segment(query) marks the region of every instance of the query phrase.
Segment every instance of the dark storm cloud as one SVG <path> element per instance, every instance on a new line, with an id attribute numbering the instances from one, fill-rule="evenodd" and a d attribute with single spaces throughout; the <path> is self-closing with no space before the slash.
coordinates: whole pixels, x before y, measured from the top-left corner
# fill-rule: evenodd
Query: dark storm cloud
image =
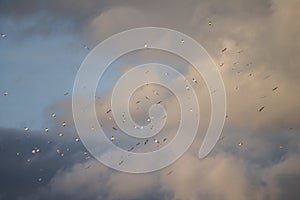
<path id="1" fill-rule="evenodd" d="M 0 157 L 1 161 L 0 170 L 0 175 L 1 179 L 0 184 L 0 195 L 4 199 L 17 199 L 17 197 L 24 195 L 29 195 L 35 192 L 37 188 L 46 184 L 56 174 L 57 170 L 66 168 L 73 165 L 74 163 L 86 161 L 83 152 L 85 148 L 79 143 L 75 143 L 74 141 L 64 142 L 62 145 L 59 141 L 59 138 L 48 135 L 44 133 L 32 132 L 31 131 L 27 132 L 18 130 L 6 129 L 0 128 Z M 39 153 L 33 155 L 31 151 L 35 148 L 41 149 Z M 65 155 L 63 157 L 55 151 L 58 149 Z M 65 149 L 67 148 L 71 149 L 68 151 Z M 51 140 L 51 144 L 47 143 Z M 38 181 L 40 177 L 42 180 Z"/>

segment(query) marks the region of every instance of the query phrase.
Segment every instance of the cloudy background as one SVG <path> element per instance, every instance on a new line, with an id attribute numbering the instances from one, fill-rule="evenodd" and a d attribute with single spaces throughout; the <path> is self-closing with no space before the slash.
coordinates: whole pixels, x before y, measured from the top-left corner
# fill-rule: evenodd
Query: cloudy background
<path id="1" fill-rule="evenodd" d="M 0 111 L 0 199 L 187 199 L 228 200 L 255 199 L 259 200 L 300 199 L 300 122 L 300 83 L 299 76 L 300 28 L 298 24 L 300 4 L 299 0 L 205 0 L 179 0 L 145 1 L 137 0 L 115 1 L 74 1 L 68 0 L 62 1 L 30 0 L 26 1 L 0 0 L 0 32 L 8 37 L 0 37 Z M 175 163 L 160 171 L 138 175 L 121 173 L 107 168 L 94 159 L 80 142 L 73 123 L 71 105 L 72 88 L 76 73 L 85 57 L 94 46 L 111 35 L 127 29 L 145 26 L 157 26 L 173 29 L 184 33 L 196 39 L 208 52 L 220 70 L 226 88 L 227 98 L 227 117 L 221 139 L 208 157 L 199 161 L 197 154 L 209 120 L 209 104 L 208 93 L 200 76 L 191 68 L 182 63 L 185 74 L 189 79 L 196 78 L 198 83 L 191 83 L 200 100 L 201 112 L 201 124 L 197 138 L 189 150 Z M 172 109 L 178 107 L 169 93 L 161 88 L 161 96 L 157 97 L 152 93 L 154 85 L 136 92 L 132 107 L 133 113 L 139 120 L 150 104 L 163 100 L 163 105 L 168 106 Z M 109 108 L 107 94 L 99 89 L 97 96 L 97 114 L 108 136 L 114 134 L 109 117 L 106 113 Z M 155 145 L 151 139 L 149 144 L 137 147 L 137 141 L 131 142 L 125 138 L 121 141 L 116 139 L 116 143 L 123 148 L 130 148 L 133 144 L 138 152 L 161 147 L 165 144 Z M 170 117 L 169 126 L 161 135 L 161 139 L 167 137 L 166 143 L 171 139 L 176 117 Z M 107 77 L 108 81 L 98 84 L 108 89 L 115 74 L 113 70 Z M 139 98 L 148 94 L 151 100 L 146 104 L 134 104 Z M 39 149 L 40 153 L 32 154 L 32 149 Z M 150 55 L 158 56 L 157 52 Z"/>

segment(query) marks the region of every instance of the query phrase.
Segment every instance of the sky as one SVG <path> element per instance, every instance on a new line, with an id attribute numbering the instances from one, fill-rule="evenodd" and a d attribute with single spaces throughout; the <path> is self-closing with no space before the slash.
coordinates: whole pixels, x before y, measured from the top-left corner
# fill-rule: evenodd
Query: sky
<path id="1" fill-rule="evenodd" d="M 259 200 L 300 199 L 300 138 L 299 134 L 300 128 L 300 82 L 299 77 L 300 27 L 296 24 L 300 16 L 300 1 L 296 0 L 185 0 L 162 0 L 158 1 L 134 0 L 97 0 L 62 1 L 30 0 L 26 1 L 8 0 L 0 0 L 0 32 L 8 37 L 0 37 L 0 157 L 2 161 L 0 167 L 0 200 L 13 199 L 19 200 L 58 199 L 148 199 Z M 151 151 L 164 146 L 174 137 L 174 131 L 178 126 L 178 103 L 171 91 L 156 85 L 151 85 L 138 89 L 134 94 L 130 103 L 133 119 L 142 124 L 146 122 L 149 106 L 160 101 L 170 113 L 165 127 L 158 137 L 161 142 L 165 137 L 167 141 L 157 145 L 151 139 L 148 145 L 139 145 L 145 140 L 132 140 L 111 128 L 113 123 L 107 113 L 110 101 L 110 91 L 117 79 L 132 64 L 153 59 L 171 64 L 190 79 L 194 78 L 199 82 L 191 84 L 199 99 L 201 110 L 201 121 L 196 139 L 186 153 L 173 164 L 159 171 L 143 174 L 127 174 L 110 169 L 93 158 L 81 142 L 75 127 L 72 112 L 72 91 L 77 71 L 89 52 L 102 41 L 114 34 L 133 28 L 148 26 L 162 27 L 179 31 L 193 38 L 205 48 L 218 68 L 223 79 L 226 90 L 227 102 L 227 115 L 221 138 L 211 153 L 205 159 L 199 160 L 197 154 L 210 120 L 210 107 L 209 94 L 202 77 L 188 64 L 177 57 L 164 52 L 154 51 L 137 52 L 123 57 L 111 65 L 112 69 L 107 71 L 105 78 L 98 86 L 96 94 L 96 107 L 98 119 L 102 124 L 108 138 L 114 135 L 116 144 L 125 149 L 134 146 L 137 152 Z M 135 103 L 147 94 L 151 100 Z M 160 95 L 153 94 L 153 90 L 160 90 Z"/>

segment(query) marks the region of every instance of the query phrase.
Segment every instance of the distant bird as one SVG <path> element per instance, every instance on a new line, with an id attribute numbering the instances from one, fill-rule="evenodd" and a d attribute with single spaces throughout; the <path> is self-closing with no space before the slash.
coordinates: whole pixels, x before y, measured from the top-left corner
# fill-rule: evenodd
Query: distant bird
<path id="1" fill-rule="evenodd" d="M 132 151 L 134 148 L 135 147 L 131 147 L 128 151 Z"/>
<path id="2" fill-rule="evenodd" d="M 222 53 L 226 51 L 227 50 L 226 46 L 223 50 L 222 48 Z"/>
<path id="3" fill-rule="evenodd" d="M 7 38 L 7 35 L 2 33 L 0 33 L 0 36 L 3 38 Z"/>
<path id="4" fill-rule="evenodd" d="M 263 106 L 257 111 L 261 112 L 265 107 Z"/>
<path id="5" fill-rule="evenodd" d="M 85 169 L 89 169 L 91 166 L 92 165 L 88 165 Z"/>
<path id="6" fill-rule="evenodd" d="M 224 139 L 225 137 L 226 136 L 221 136 L 223 137 L 219 138 L 218 142 Z"/>
<path id="7" fill-rule="evenodd" d="M 146 139 L 144 143 L 145 146 L 148 142 L 148 139 Z"/>
<path id="8" fill-rule="evenodd" d="M 168 172 L 167 175 L 167 176 L 173 173 L 173 170 L 172 170 Z"/>
<path id="9" fill-rule="evenodd" d="M 274 91 L 279 88 L 277 87 L 276 87 L 271 90 Z"/>
<path id="10" fill-rule="evenodd" d="M 115 140 L 115 137 L 113 136 L 112 135 L 110 140 L 113 141 Z"/>
<path id="11" fill-rule="evenodd" d="M 216 93 L 217 90 L 214 90 L 210 93 L 212 94 Z"/>
<path id="12" fill-rule="evenodd" d="M 221 68 L 224 64 L 224 62 L 219 65 Z"/>
<path id="13" fill-rule="evenodd" d="M 88 50 L 90 50 L 90 48 L 86 45 L 84 43 L 83 47 Z"/>

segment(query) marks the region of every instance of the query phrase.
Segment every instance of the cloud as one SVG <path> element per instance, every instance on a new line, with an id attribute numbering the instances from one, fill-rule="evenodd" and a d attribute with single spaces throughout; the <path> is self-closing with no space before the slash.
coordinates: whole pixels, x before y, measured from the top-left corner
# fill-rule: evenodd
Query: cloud
<path id="1" fill-rule="evenodd" d="M 144 2 L 142 1 L 110 2 L 100 1 L 55 1 L 49 2 L 31 1 L 24 3 L 13 1 L 0 1 L 0 15 L 15 25 L 21 24 L 20 34 L 24 32 L 39 35 L 47 34 L 55 29 L 56 25 L 65 23 L 80 29 L 80 37 L 87 38 L 93 45 L 114 33 L 127 29 L 140 26 L 161 26 L 181 31 L 192 36 L 204 46 L 219 67 L 225 83 L 228 100 L 228 116 L 223 133 L 226 137 L 219 142 L 209 157 L 199 161 L 196 155 L 202 138 L 197 139 L 187 153 L 175 163 L 161 171 L 142 175 L 123 174 L 109 169 L 93 160 L 85 161 L 81 154 L 84 147 L 74 147 L 73 155 L 62 161 L 57 161 L 56 148 L 74 143 L 75 131 L 72 121 L 71 101 L 59 102 L 52 107 L 57 109 L 57 124 L 66 121 L 69 126 L 66 137 L 50 148 L 42 148 L 42 157 L 33 157 L 34 167 L 26 168 L 19 174 L 22 181 L 14 179 L 7 183 L 2 182 L 0 198 L 10 197 L 24 199 L 142 199 L 252 199 L 300 199 L 297 187 L 300 183 L 299 158 L 300 139 L 298 135 L 300 114 L 299 93 L 299 39 L 298 35 L 300 27 L 295 25 L 295 19 L 299 18 L 299 0 L 239 1 L 235 0 L 225 1 L 179 1 Z M 19 161 L 15 160 L 15 152 L 1 151 L 2 158 L 10 158 L 6 164 L 2 166 L 2 177 L 14 176 L 14 172 L 20 171 Z M 195 88 L 200 98 L 205 98 L 204 115 L 208 119 L 209 108 L 208 93 L 204 91 L 204 83 L 194 70 L 189 69 L 184 71 L 188 78 L 197 77 L 199 83 Z M 51 166 L 43 185 L 27 184 L 27 179 L 34 183 L 36 178 L 30 177 L 41 167 Z M 107 120 L 109 105 L 109 99 L 105 94 L 97 104 L 99 119 Z M 30 158 L 30 149 L 35 145 L 43 147 L 50 137 L 45 140 L 30 139 L 30 143 L 18 145 L 28 152 L 24 158 Z M 13 138 L 18 132 L 5 130 L 1 134 L 5 149 L 9 149 L 10 144 L 15 144 Z M 12 190 L 18 182 L 26 188 L 14 195 Z M 133 115 L 138 119 L 146 114 L 134 110 Z M 48 127 L 55 133 L 61 129 L 55 124 Z M 175 126 L 176 117 L 171 117 L 170 130 Z M 108 122 L 104 124 L 110 135 L 112 123 Z M 144 88 L 144 94 L 152 93 L 153 87 Z M 168 104 L 171 110 L 178 105 L 173 101 Z M 127 145 L 132 145 L 129 140 L 122 140 Z M 166 95 L 166 102 L 174 98 Z M 257 112 L 262 106 L 266 106 L 262 112 Z M 237 146 L 238 142 L 243 142 L 243 147 Z M 207 25 L 211 19 L 212 26 Z M 226 47 L 226 51 L 222 53 L 221 50 Z M 22 137 L 22 141 L 29 141 Z"/>
<path id="2" fill-rule="evenodd" d="M 169 199 L 197 199 L 201 198 L 210 199 L 269 199 L 280 199 L 290 197 L 297 200 L 297 190 L 292 186 L 298 184 L 299 171 L 297 167 L 299 163 L 299 156 L 293 155 L 273 166 L 264 168 L 257 168 L 252 164 L 246 163 L 241 159 L 231 155 L 221 153 L 215 157 L 211 157 L 201 161 L 190 155 L 185 155 L 171 167 L 165 169 L 159 172 L 138 175 L 126 174 L 113 171 L 108 169 L 95 161 L 90 161 L 83 164 L 76 164 L 71 168 L 58 172 L 47 186 L 40 188 L 36 195 L 37 198 L 49 199 L 64 196 L 65 198 L 82 199 L 90 198 L 97 199 Z M 249 173 L 254 169 L 254 173 Z"/>
<path id="3" fill-rule="evenodd" d="M 74 140 L 65 140 L 63 143 L 57 135 L 53 135 L 52 132 L 47 134 L 33 131 L 26 132 L 21 130 L 7 129 L 0 128 L 0 159 L 3 161 L 0 166 L 0 174 L 1 178 L 0 185 L 0 196 L 4 199 L 16 199 L 20 196 L 24 195 L 25 196 L 35 192 L 38 187 L 46 184 L 55 175 L 57 170 L 72 166 L 76 163 L 86 161 L 84 153 L 83 154 L 84 148 L 80 143 L 75 143 Z M 32 150 L 38 148 L 41 153 L 32 154 Z M 57 149 L 61 152 L 57 153 Z M 64 157 L 59 153 L 63 153 Z"/>

